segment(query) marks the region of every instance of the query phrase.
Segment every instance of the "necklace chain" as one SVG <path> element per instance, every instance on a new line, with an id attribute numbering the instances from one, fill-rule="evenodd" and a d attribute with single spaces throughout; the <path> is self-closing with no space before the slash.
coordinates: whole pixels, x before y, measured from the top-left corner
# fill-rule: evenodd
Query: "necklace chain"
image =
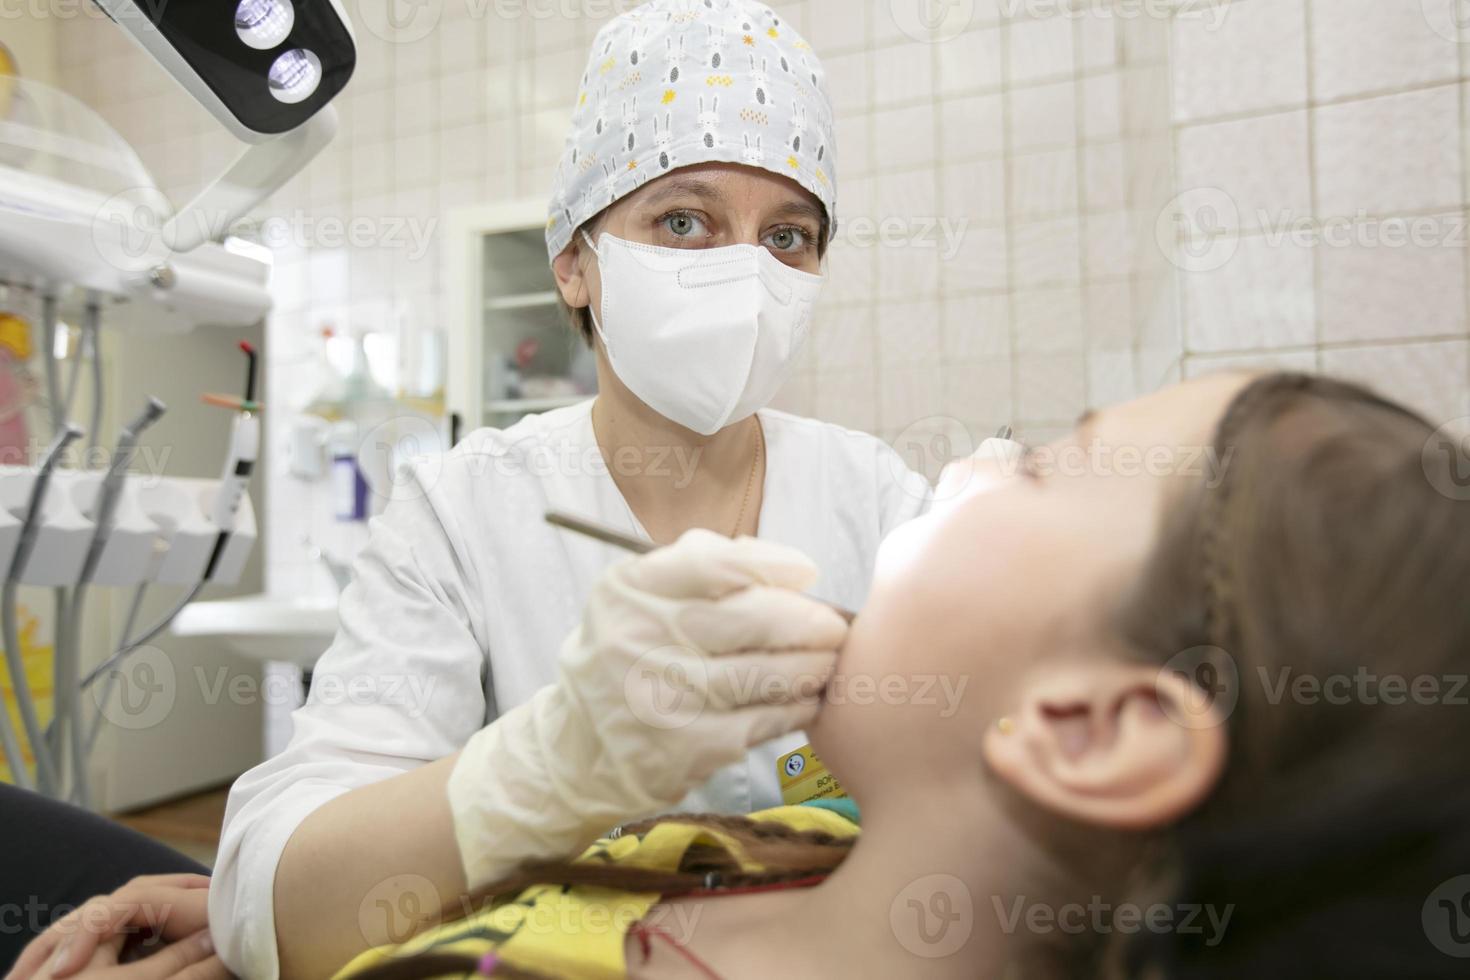
<path id="1" fill-rule="evenodd" d="M 743 499 L 735 524 L 729 536 L 733 538 L 738 536 L 744 521 L 755 479 L 763 453 L 764 440 L 763 431 L 757 417 L 751 417 L 756 427 L 757 442 L 751 468 L 748 476 Z"/>

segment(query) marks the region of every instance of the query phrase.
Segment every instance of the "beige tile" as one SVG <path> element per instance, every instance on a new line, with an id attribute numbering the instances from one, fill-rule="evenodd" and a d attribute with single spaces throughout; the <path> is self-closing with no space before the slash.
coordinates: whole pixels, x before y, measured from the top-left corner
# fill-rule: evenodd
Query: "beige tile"
<path id="1" fill-rule="evenodd" d="M 1262 211 L 1272 218 L 1284 212 L 1296 218 L 1313 214 L 1308 161 L 1307 112 L 1295 111 L 1236 121 L 1187 126 L 1179 131 L 1179 187 L 1185 191 L 1206 188 L 1221 189 L 1233 202 L 1236 215 L 1219 214 L 1224 226 L 1253 230 L 1260 227 Z"/>
<path id="2" fill-rule="evenodd" d="M 873 369 L 876 355 L 876 332 L 873 308 L 867 305 L 834 307 L 820 303 L 811 331 L 810 345 L 813 350 L 812 372 L 820 374 L 835 372 Z"/>
<path id="3" fill-rule="evenodd" d="M 1470 415 L 1470 392 L 1465 384 L 1470 372 L 1470 341 L 1451 341 L 1436 343 L 1399 343 L 1324 351 L 1322 361 L 1325 372 L 1359 381 L 1424 413 L 1435 426 Z"/>
<path id="4" fill-rule="evenodd" d="M 934 53 L 932 45 L 911 41 L 879 49 L 873 56 L 873 69 L 875 74 L 874 97 L 876 106 L 881 108 L 921 99 L 931 98 L 935 90 L 934 67 Z"/>
<path id="5" fill-rule="evenodd" d="M 1243 354 L 1223 355 L 1186 355 L 1183 364 L 1184 378 L 1194 378 L 1229 371 L 1291 371 L 1312 373 L 1316 371 L 1317 356 L 1313 351 L 1263 352 Z"/>
<path id="6" fill-rule="evenodd" d="M 1010 212 L 1014 221 L 1022 222 L 1078 213 L 1079 208 L 1078 189 L 1078 159 L 1076 150 L 1069 149 L 1020 155 L 1012 159 L 1010 190 Z"/>
<path id="7" fill-rule="evenodd" d="M 1319 100 L 1333 100 L 1369 92 L 1402 88 L 1453 79 L 1460 73 L 1460 53 L 1456 44 L 1432 28 L 1431 19 L 1454 5 L 1452 0 L 1312 0 L 1312 39 L 1315 93 Z"/>
<path id="8" fill-rule="evenodd" d="M 1182 122 L 1306 105 L 1307 97 L 1306 21 L 1305 0 L 1245 0 L 1232 4 L 1218 26 L 1212 17 L 1174 17 L 1172 66 L 1175 120 Z"/>
<path id="9" fill-rule="evenodd" d="M 1084 219 L 1085 237 L 1084 274 L 1089 279 L 1126 277 L 1134 271 L 1136 264 L 1136 248 L 1133 215 L 1123 211 L 1090 214 Z"/>
<path id="10" fill-rule="evenodd" d="M 881 373 L 904 368 L 937 367 L 940 361 L 941 316 L 938 301 L 912 302 L 883 303 L 878 306 L 876 315 L 879 345 L 879 368 Z"/>
<path id="11" fill-rule="evenodd" d="M 862 46 L 867 40 L 871 10 L 867 4 L 854 4 L 849 0 L 809 0 L 804 36 L 814 49 L 821 52 Z"/>
<path id="12" fill-rule="evenodd" d="M 970 227 L 966 232 L 955 256 L 944 264 L 942 275 L 944 288 L 948 292 L 998 290 L 1008 289 L 1007 233 L 1003 228 L 990 229 Z"/>
<path id="13" fill-rule="evenodd" d="M 1459 86 L 1448 86 L 1320 108 L 1315 112 L 1317 197 L 1322 216 L 1350 216 L 1362 211 L 1375 215 L 1462 205 L 1464 173 L 1461 148 Z"/>
<path id="14" fill-rule="evenodd" d="M 1006 142 L 1004 119 L 1003 96 L 997 94 L 945 100 L 939 103 L 941 147 L 944 158 L 950 161 L 968 157 L 1001 155 L 1005 152 Z"/>
<path id="15" fill-rule="evenodd" d="M 1071 146 L 1077 143 L 1076 85 L 1069 81 L 1064 83 L 1041 85 L 1012 89 L 1009 93 L 1009 119 L 1010 147 L 1013 152 Z"/>
<path id="16" fill-rule="evenodd" d="M 937 56 L 938 64 L 937 89 L 942 96 L 978 90 L 991 90 L 999 88 L 1002 79 L 1001 30 L 998 26 L 969 31 L 952 41 L 938 45 Z"/>
<path id="17" fill-rule="evenodd" d="M 1084 139 L 1089 141 L 1114 140 L 1123 136 L 1122 123 L 1120 78 L 1115 72 L 1086 78 L 1082 84 L 1082 110 L 1081 114 Z"/>
<path id="18" fill-rule="evenodd" d="M 1007 359 L 1011 350 L 1011 329 L 1010 298 L 1004 294 L 969 294 L 948 297 L 942 307 L 941 353 L 946 363 L 960 361 L 993 361 Z"/>
<path id="19" fill-rule="evenodd" d="M 883 170 L 908 168 L 931 164 L 934 158 L 935 140 L 935 108 L 931 103 L 919 106 L 881 111 L 874 114 L 875 140 L 874 144 L 875 166 Z"/>
<path id="20" fill-rule="evenodd" d="M 946 415 L 943 399 L 943 380 L 941 368 L 936 364 L 932 366 L 892 368 L 881 370 L 879 380 L 879 414 L 881 430 L 896 433 L 930 418 Z"/>
<path id="21" fill-rule="evenodd" d="M 1085 342 L 1083 322 L 1082 295 L 1080 288 L 1017 291 L 1011 298 L 1014 321 L 1013 333 L 1016 351 L 1022 354 L 1052 354 L 1081 351 Z"/>
<path id="22" fill-rule="evenodd" d="M 1138 388 L 1135 370 L 1135 358 L 1131 351 L 1099 351 L 1089 353 L 1087 359 L 1087 403 L 1093 407 L 1113 405 L 1131 400 L 1141 394 Z"/>
<path id="23" fill-rule="evenodd" d="M 1011 230 L 1012 244 L 1013 287 L 1017 289 L 1037 288 L 1058 285 L 1075 284 L 1080 281 L 1080 228 L 1077 216 L 1066 218 L 1015 225 Z"/>
<path id="24" fill-rule="evenodd" d="M 1367 341 L 1463 333 L 1466 329 L 1466 253 L 1464 212 L 1451 215 L 1397 220 L 1357 228 L 1350 246 L 1321 248 L 1323 338 L 1327 341 Z"/>
<path id="25" fill-rule="evenodd" d="M 1012 85 L 1022 85 L 1032 82 L 1070 76 L 1074 69 L 1074 36 L 1072 19 L 1061 16 L 1051 16 L 1033 20 L 1015 21 L 1008 25 L 1007 81 Z"/>
<path id="26" fill-rule="evenodd" d="M 952 219 L 966 222 L 971 227 L 998 226 L 1006 221 L 1006 164 L 1004 160 L 993 160 L 962 163 L 946 166 L 941 173 L 944 206 L 943 213 Z"/>
<path id="27" fill-rule="evenodd" d="M 961 420 L 970 434 L 971 441 L 976 447 L 1002 425 L 1010 424 L 1014 416 L 1010 362 L 1001 360 L 947 363 L 943 370 L 943 409 L 945 414 Z"/>
<path id="28" fill-rule="evenodd" d="M 849 371 L 818 372 L 815 377 L 814 402 L 816 417 L 860 431 L 877 432 L 878 426 L 876 374 L 872 369 Z"/>
<path id="29" fill-rule="evenodd" d="M 1120 141 L 1086 146 L 1082 151 L 1084 176 L 1082 210 L 1090 212 L 1122 208 L 1126 203 L 1126 166 L 1124 146 Z"/>
<path id="30" fill-rule="evenodd" d="M 1105 283 L 1089 283 L 1085 285 L 1083 293 L 1087 348 L 1091 351 L 1110 350 L 1114 351 L 1131 349 L 1135 341 L 1132 284 L 1126 281 Z"/>
<path id="31" fill-rule="evenodd" d="M 1186 272 L 1182 276 L 1187 351 L 1192 353 L 1310 345 L 1315 339 L 1316 304 L 1313 289 L 1313 251 L 1295 244 L 1273 244 L 1265 238 L 1253 237 L 1241 240 L 1233 259 L 1214 271 Z"/>
<path id="32" fill-rule="evenodd" d="M 1014 396 L 1016 418 L 1019 423 L 1034 423 L 1043 422 L 1069 424 L 1086 408 L 1087 369 L 1085 356 L 1079 352 L 1053 355 L 1019 355 L 1015 364 L 1016 376 Z"/>

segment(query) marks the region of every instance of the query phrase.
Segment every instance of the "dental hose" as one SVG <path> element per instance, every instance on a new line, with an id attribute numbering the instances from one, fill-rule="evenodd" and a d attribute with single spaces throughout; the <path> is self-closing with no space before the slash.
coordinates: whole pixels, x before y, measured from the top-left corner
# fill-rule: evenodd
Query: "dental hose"
<path id="1" fill-rule="evenodd" d="M 140 436 L 166 412 L 166 405 L 151 397 L 142 412 L 121 430 L 111 464 L 98 490 L 96 501 L 96 529 L 68 610 L 65 589 L 58 589 L 58 624 L 67 624 L 63 646 L 59 641 L 55 667 L 55 687 L 58 710 L 54 713 L 52 746 L 56 758 L 62 758 L 62 740 L 67 743 L 71 760 L 72 798 L 81 806 L 90 809 L 90 787 L 85 776 L 90 744 L 81 705 L 81 687 L 78 682 L 81 638 L 88 589 L 102 558 L 115 516 L 122 485 L 132 462 Z"/>
<path id="2" fill-rule="evenodd" d="M 38 523 L 52 474 L 59 458 L 69 444 L 83 434 L 76 426 L 67 425 L 57 435 L 42 460 L 32 487 L 16 551 L 4 584 L 0 589 L 0 628 L 13 687 L 25 730 L 36 760 L 38 786 L 44 794 L 54 797 L 59 789 L 57 777 L 44 732 L 39 723 L 25 673 L 17 626 L 16 594 L 19 576 L 25 568 L 34 549 L 39 531 Z"/>
<path id="3" fill-rule="evenodd" d="M 42 301 L 42 358 L 44 366 L 48 400 L 48 407 L 53 430 L 59 433 L 65 422 L 64 408 L 58 369 L 54 355 L 58 314 L 58 302 L 55 294 L 46 294 Z"/>

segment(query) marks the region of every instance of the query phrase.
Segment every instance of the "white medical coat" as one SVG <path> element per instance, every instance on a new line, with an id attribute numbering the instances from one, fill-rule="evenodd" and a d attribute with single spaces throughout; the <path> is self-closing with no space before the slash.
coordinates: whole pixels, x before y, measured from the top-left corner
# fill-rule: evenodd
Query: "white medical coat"
<path id="1" fill-rule="evenodd" d="M 241 776 L 231 789 L 209 899 L 213 939 L 225 963 L 242 977 L 275 979 L 278 974 L 273 901 L 275 867 L 288 839 L 309 813 L 343 792 L 394 776 L 456 752 L 500 710 L 520 704 L 553 679 L 563 639 L 578 625 L 591 587 L 603 568 L 627 553 L 544 523 L 548 508 L 586 516 L 646 537 L 596 448 L 589 402 L 521 420 L 507 430 L 478 429 L 447 455 L 422 458 L 398 471 L 392 500 L 378 519 L 341 597 L 339 634 L 315 667 L 309 701 L 293 714 L 293 736 L 284 751 Z M 834 425 L 774 411 L 760 412 L 768 455 L 758 536 L 796 547 L 814 560 L 822 575 L 811 594 L 854 610 L 863 607 L 879 541 L 893 528 L 928 508 L 930 485 L 881 440 Z M 727 767 L 680 803 L 681 810 L 741 813 L 781 804 L 775 759 L 807 741 L 796 732 L 751 750 L 744 764 Z M 682 461 L 670 455 L 660 462 L 677 478 Z M 641 464 L 661 465 L 651 454 Z"/>

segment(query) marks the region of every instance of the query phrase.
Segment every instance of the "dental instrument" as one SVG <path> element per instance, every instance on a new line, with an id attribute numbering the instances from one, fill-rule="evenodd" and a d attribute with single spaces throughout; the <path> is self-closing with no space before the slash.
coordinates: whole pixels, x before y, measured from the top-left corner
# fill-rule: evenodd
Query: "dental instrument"
<path id="1" fill-rule="evenodd" d="M 56 772 L 31 694 L 20 646 L 16 618 L 16 592 L 19 576 L 30 559 L 39 530 L 38 526 L 53 472 L 61 455 L 70 444 L 82 435 L 81 429 L 68 424 L 59 432 L 46 452 L 31 487 L 17 547 L 0 594 L 0 625 L 15 698 L 37 767 L 37 785 L 44 794 L 53 795 L 59 790 Z M 24 773 L 24 759 L 18 756 L 10 761 L 12 771 L 19 779 Z"/>
<path id="2" fill-rule="evenodd" d="M 638 538 L 603 524 L 554 510 L 545 512 L 545 520 L 552 525 L 581 534 L 639 555 L 646 554 L 660 547 L 654 542 Z M 829 606 L 850 624 L 857 614 L 825 600 L 818 600 Z"/>
<path id="3" fill-rule="evenodd" d="M 55 759 L 63 756 L 63 743 L 70 748 L 73 795 L 80 805 L 90 808 L 90 790 L 84 775 L 89 742 L 80 703 L 81 688 L 78 682 L 80 663 L 80 638 L 84 621 L 86 598 L 112 531 L 118 500 L 140 436 L 164 414 L 166 406 L 156 398 L 150 398 L 143 411 L 121 430 L 111 465 L 98 490 L 94 505 L 96 529 L 68 608 L 64 589 L 58 589 L 58 623 L 65 626 L 55 645 L 53 715 L 48 731 L 51 739 L 50 749 Z"/>
<path id="4" fill-rule="evenodd" d="M 243 398 L 233 402 L 226 396 L 207 395 L 202 398 L 208 404 L 232 404 L 238 407 L 232 426 L 229 450 L 211 508 L 211 522 L 216 531 L 216 537 L 202 576 L 186 594 L 163 616 L 139 635 L 130 638 L 124 632 L 124 640 L 112 654 L 82 679 L 81 688 L 88 688 L 104 673 L 108 672 L 134 651 L 161 633 L 213 578 L 233 534 L 243 498 L 258 457 L 260 442 L 259 416 L 260 404 L 255 400 L 258 380 L 258 358 L 254 346 L 243 340 L 238 346 L 248 359 Z"/>

